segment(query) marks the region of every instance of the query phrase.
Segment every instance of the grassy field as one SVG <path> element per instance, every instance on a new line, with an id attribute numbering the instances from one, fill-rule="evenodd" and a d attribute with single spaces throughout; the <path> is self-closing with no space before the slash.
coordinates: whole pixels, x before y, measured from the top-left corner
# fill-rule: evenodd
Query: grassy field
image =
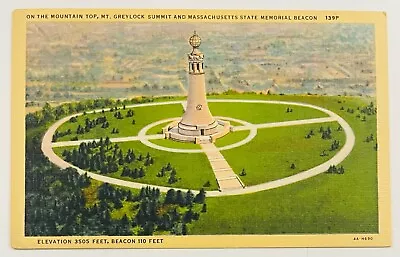
<path id="1" fill-rule="evenodd" d="M 181 116 L 183 111 L 181 104 L 172 104 L 170 105 L 151 106 L 132 108 L 135 113 L 133 117 L 125 117 L 127 112 L 130 109 L 123 110 L 119 110 L 124 118 L 122 119 L 118 119 L 114 117 L 114 112 L 107 111 L 105 114 L 100 113 L 83 115 L 78 117 L 76 123 L 66 122 L 58 128 L 58 132 L 63 132 L 71 128 L 72 134 L 61 137 L 56 141 L 68 141 L 76 135 L 79 139 L 89 139 L 109 136 L 110 137 L 116 137 L 135 136 L 145 126 L 153 122 L 163 119 Z M 93 128 L 88 132 L 84 134 L 76 134 L 76 131 L 79 124 L 84 127 L 86 118 L 93 119 L 106 115 L 110 127 L 102 129 L 100 124 Z M 119 134 L 111 134 L 113 128 L 119 128 Z M 131 124 L 133 119 L 135 120 L 135 124 Z"/>
<path id="2" fill-rule="evenodd" d="M 237 98 L 260 99 L 283 100 L 305 102 L 321 106 L 336 112 L 350 124 L 356 134 L 356 143 L 352 153 L 341 163 L 345 168 L 345 173 L 341 175 L 327 174 L 322 174 L 291 185 L 271 190 L 246 195 L 207 199 L 207 211 L 191 229 L 191 234 L 287 234 L 310 233 L 378 233 L 377 180 L 377 154 L 373 148 L 374 142 L 365 143 L 365 138 L 372 133 L 376 136 L 376 115 L 367 116 L 365 122 L 356 116 L 358 112 L 350 113 L 346 112 L 346 108 L 355 108 L 368 105 L 371 99 L 347 97 L 290 96 L 231 95 L 227 95 L 220 98 Z M 345 110 L 340 110 L 343 105 Z"/>
<path id="3" fill-rule="evenodd" d="M 217 147 L 221 147 L 235 143 L 240 141 L 244 139 L 249 135 L 250 131 L 248 130 L 242 130 L 244 131 L 240 131 L 230 132 L 226 135 L 223 137 L 216 140 L 215 144 Z"/>
<path id="4" fill-rule="evenodd" d="M 349 97 L 278 95 L 234 94 L 232 95 L 210 96 L 209 98 L 277 100 L 303 102 L 327 108 L 335 112 L 346 120 L 354 130 L 356 137 L 356 143 L 352 152 L 341 164 L 345 169 L 345 174 L 322 174 L 300 182 L 276 189 L 246 195 L 215 198 L 207 198 L 207 213 L 202 214 L 200 220 L 190 226 L 190 234 L 286 234 L 319 233 L 374 233 L 378 232 L 377 179 L 377 156 L 374 147 L 376 141 L 366 143 L 365 138 L 372 133 L 376 139 L 376 115 L 365 115 L 365 121 L 357 108 L 367 106 L 374 98 Z M 286 176 L 303 169 L 315 161 L 321 162 L 320 151 L 330 146 L 331 140 L 320 140 L 318 130 L 310 140 L 304 138 L 310 126 L 319 128 L 320 124 L 279 128 L 261 129 L 253 141 L 239 148 L 222 152 L 235 170 L 246 169 L 247 175 L 241 178 L 247 183 L 261 179 L 273 179 L 272 175 Z M 168 185 L 167 178 L 159 178 L 155 176 L 159 169 L 169 161 L 176 169 L 181 180 L 172 185 L 178 187 L 200 188 L 208 179 L 212 186 L 206 190 L 216 189 L 215 179 L 206 157 L 202 154 L 182 154 L 170 153 L 149 148 L 138 142 L 119 143 L 122 149 L 133 148 L 145 153 L 150 152 L 155 158 L 155 163 L 147 172 L 145 177 L 136 181 L 161 185 Z M 255 123 L 278 121 L 287 118 L 285 105 L 282 113 L 274 112 L 276 117 L 268 117 L 269 110 L 265 110 L 262 116 L 255 115 L 257 108 L 247 112 L 238 106 L 214 108 L 216 103 L 210 103 L 214 115 L 229 116 Z M 286 154 L 287 160 L 269 157 L 268 164 L 273 160 L 286 174 L 263 173 L 263 161 L 266 157 L 270 145 Z M 229 134 L 216 142 L 217 146 L 227 145 L 246 137 L 246 130 Z M 247 159 L 251 149 L 252 154 L 260 157 L 254 158 L 249 167 L 243 167 L 243 160 Z M 344 143 L 343 132 L 334 131 L 334 137 Z M 181 116 L 182 110 L 178 104 L 175 112 L 168 117 Z M 289 167 L 291 159 L 295 159 L 296 169 L 292 171 Z M 299 107 L 293 106 L 293 112 L 287 115 L 298 114 Z M 322 113 L 315 115 L 300 118 L 315 118 Z M 349 108 L 356 111 L 352 112 L 345 111 Z M 112 213 L 118 217 L 122 213 Z M 135 116 L 139 115 L 135 108 Z M 284 140 L 286 144 L 278 144 Z M 251 148 L 249 144 L 257 144 Z M 228 155 L 232 152 L 232 158 Z M 328 122 L 321 125 L 326 126 Z"/>
<path id="5" fill-rule="evenodd" d="M 134 149 L 135 154 L 140 153 L 144 156 L 148 153 L 154 158 L 154 164 L 146 168 L 144 177 L 135 179 L 121 175 L 123 166 L 119 166 L 119 170 L 116 172 L 107 174 L 107 176 L 113 177 L 129 181 L 133 181 L 143 183 L 157 185 L 174 187 L 192 189 L 200 189 L 203 187 L 207 190 L 214 190 L 218 189 L 216 181 L 213 172 L 205 154 L 201 153 L 175 153 L 157 150 L 144 145 L 138 141 L 129 141 L 131 142 L 118 143 L 119 146 L 125 154 L 130 149 Z M 162 167 L 167 165 L 169 162 L 177 172 L 178 181 L 172 184 L 168 184 L 169 173 L 162 177 L 157 177 L 156 174 L 160 171 Z M 58 147 L 53 150 L 60 157 L 64 149 L 72 149 L 76 147 Z M 131 168 L 138 167 L 136 162 L 132 163 L 127 166 Z M 211 186 L 207 187 L 202 186 L 209 180 Z M 192 144 L 184 144 L 188 146 Z M 170 141 L 173 143 L 179 143 Z"/>
<path id="6" fill-rule="evenodd" d="M 337 151 L 329 151 L 331 145 L 334 139 L 339 140 L 342 147 L 345 141 L 345 135 L 343 131 L 336 131 L 339 125 L 336 121 L 327 123 L 315 124 L 297 126 L 259 129 L 256 137 L 248 143 L 240 147 L 222 151 L 222 153 L 237 175 L 244 169 L 248 175 L 240 177 L 245 185 L 254 185 L 290 176 L 318 165 L 330 159 Z M 325 129 L 329 126 L 332 130 L 332 139 L 327 140 L 321 138 L 321 134 L 318 131 L 321 126 Z M 310 130 L 314 131 L 315 135 L 308 139 L 304 138 Z M 323 150 L 326 150 L 327 156 L 320 156 Z M 291 168 L 291 163 L 295 164 L 295 169 Z"/>
<path id="7" fill-rule="evenodd" d="M 211 185 L 207 190 L 212 190 L 217 189 L 217 186 L 213 172 L 209 163 L 205 155 L 201 153 L 173 153 L 154 149 L 146 146 L 139 142 L 126 142 L 122 143 L 118 143 L 121 149 L 127 151 L 127 149 L 132 148 L 136 149 L 141 152 L 145 153 L 149 152 L 154 159 L 154 163 L 147 172 L 145 177 L 135 180 L 138 182 L 161 185 L 192 189 L 200 189 L 208 181 L 210 181 Z M 169 161 L 176 170 L 180 180 L 172 185 L 168 184 L 168 176 L 160 178 L 155 175 L 160 171 L 161 167 L 166 165 Z"/>
<path id="8" fill-rule="evenodd" d="M 155 126 L 149 129 L 146 134 L 148 135 L 161 134 L 162 134 L 162 129 L 166 126 L 172 122 L 170 121 L 168 122 L 166 122 Z"/>
<path id="9" fill-rule="evenodd" d="M 222 103 L 210 102 L 209 105 L 211 111 L 213 115 L 217 116 L 221 116 L 230 117 L 256 124 L 262 123 L 295 120 L 307 119 L 312 118 L 327 117 L 328 115 L 318 110 L 300 106 L 296 106 L 276 104 L 245 103 Z M 286 112 L 288 107 L 294 111 L 290 112 Z"/>

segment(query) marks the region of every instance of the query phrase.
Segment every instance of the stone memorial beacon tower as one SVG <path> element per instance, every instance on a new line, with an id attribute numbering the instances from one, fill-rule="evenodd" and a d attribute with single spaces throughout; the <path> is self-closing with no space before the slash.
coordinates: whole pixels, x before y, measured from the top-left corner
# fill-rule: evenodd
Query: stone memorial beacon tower
<path id="1" fill-rule="evenodd" d="M 209 110 L 206 98 L 206 91 L 204 65 L 204 54 L 198 49 L 201 43 L 201 39 L 196 32 L 189 38 L 189 43 L 192 47 L 192 51 L 188 55 L 188 79 L 189 83 L 185 114 L 179 122 L 174 122 L 167 126 L 164 130 L 166 138 L 184 142 L 203 143 L 207 143 L 214 142 L 216 139 L 225 135 L 229 132 L 230 127 L 230 123 L 225 121 L 215 119 Z"/>

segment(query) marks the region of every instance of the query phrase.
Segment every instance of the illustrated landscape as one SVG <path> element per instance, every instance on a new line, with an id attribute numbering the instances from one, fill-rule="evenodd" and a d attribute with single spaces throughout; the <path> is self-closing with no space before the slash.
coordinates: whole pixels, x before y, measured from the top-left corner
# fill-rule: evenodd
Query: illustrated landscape
<path id="1" fill-rule="evenodd" d="M 377 141 L 375 43 L 374 26 L 369 24 L 318 24 L 154 23 L 32 23 L 27 24 L 25 119 L 26 130 L 25 175 L 25 236 L 51 236 L 220 235 L 345 234 L 358 233 L 369 234 L 378 233 Z"/>

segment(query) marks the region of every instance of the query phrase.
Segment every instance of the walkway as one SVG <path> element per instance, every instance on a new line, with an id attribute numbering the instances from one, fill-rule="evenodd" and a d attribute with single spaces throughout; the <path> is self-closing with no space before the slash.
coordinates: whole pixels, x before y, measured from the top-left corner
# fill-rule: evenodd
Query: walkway
<path id="1" fill-rule="evenodd" d="M 215 145 L 211 143 L 206 144 L 200 144 L 209 161 L 214 172 L 220 191 L 230 190 L 235 189 L 243 189 L 244 186 L 240 179 L 234 172 L 228 163 Z"/>
<path id="2" fill-rule="evenodd" d="M 162 139 L 166 137 L 162 134 L 156 134 L 154 135 L 134 136 L 125 137 L 111 138 L 110 137 L 110 142 L 114 143 L 132 141 L 149 140 L 158 139 Z M 99 141 L 101 139 L 86 139 L 86 140 L 66 141 L 56 142 L 52 143 L 52 147 L 76 146 L 82 143 L 87 143 L 95 141 Z"/>
<path id="3" fill-rule="evenodd" d="M 211 99 L 207 102 L 223 102 L 246 103 L 275 104 L 280 104 L 300 106 L 316 109 L 321 111 L 329 115 L 329 117 L 323 118 L 260 124 L 253 124 L 246 122 L 241 126 L 237 126 L 235 130 L 250 130 L 251 138 L 246 139 L 231 145 L 226 146 L 216 149 L 219 151 L 229 149 L 250 141 L 257 133 L 258 128 L 277 127 L 336 121 L 341 125 L 346 136 L 346 141 L 342 148 L 329 160 L 313 168 L 288 177 L 252 186 L 247 186 L 244 188 L 240 188 L 221 191 L 207 191 L 207 197 L 218 197 L 222 196 L 246 194 L 267 190 L 284 186 L 304 180 L 322 173 L 328 169 L 330 165 L 337 165 L 343 161 L 351 152 L 355 143 L 355 136 L 353 130 L 345 120 L 335 113 L 331 111 L 318 106 L 304 103 L 280 101 L 232 99 Z M 122 186 L 139 189 L 146 186 L 150 186 L 159 188 L 161 192 L 166 192 L 172 187 L 159 186 L 127 181 L 97 174 L 83 170 L 71 164 L 66 162 L 54 153 L 52 147 L 72 145 L 78 144 L 82 141 L 73 141 L 52 143 L 52 137 L 59 126 L 66 122 L 72 117 L 81 115 L 84 113 L 78 113 L 64 118 L 54 123 L 46 132 L 43 138 L 41 148 L 44 154 L 52 162 L 61 168 L 73 167 L 81 174 L 87 173 L 88 176 L 96 180 Z M 172 148 L 161 147 L 150 142 L 149 139 L 163 138 L 163 135 L 146 135 L 147 130 L 151 127 L 164 122 L 164 120 L 147 125 L 139 132 L 138 136 L 119 138 L 111 138 L 111 142 L 121 142 L 133 140 L 139 140 L 150 147 L 154 147 L 161 150 L 170 151 Z M 156 102 L 130 105 L 125 108 L 142 107 L 173 104 L 182 104 L 184 107 L 184 101 L 171 101 L 169 102 Z M 204 149 L 180 149 L 175 152 L 205 152 Z M 173 188 L 177 190 L 188 190 L 180 188 Z M 103 109 L 95 110 L 97 113 Z M 104 108 L 105 112 L 110 108 Z M 196 194 L 197 190 L 191 190 Z M 83 141 L 94 141 L 92 139 Z M 165 120 L 174 120 L 175 118 Z"/>
<path id="4" fill-rule="evenodd" d="M 318 123 L 322 123 L 335 121 L 338 119 L 335 117 L 328 117 L 324 118 L 319 118 L 300 120 L 296 120 L 279 122 L 267 123 L 257 124 L 253 124 L 241 126 L 238 126 L 234 127 L 234 131 L 249 130 L 249 126 L 259 129 L 264 128 L 281 127 L 298 125 L 302 125 Z"/>

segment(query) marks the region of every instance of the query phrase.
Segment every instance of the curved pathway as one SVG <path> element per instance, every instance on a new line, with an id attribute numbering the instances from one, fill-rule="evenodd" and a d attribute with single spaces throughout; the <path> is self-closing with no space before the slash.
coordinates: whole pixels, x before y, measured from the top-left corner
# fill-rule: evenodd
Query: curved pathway
<path id="1" fill-rule="evenodd" d="M 341 125 L 346 136 L 346 142 L 336 155 L 329 160 L 317 166 L 310 169 L 288 177 L 256 185 L 243 188 L 224 191 L 207 191 L 207 197 L 214 197 L 245 194 L 267 190 L 287 185 L 301 181 L 325 172 L 331 165 L 336 165 L 340 163 L 349 155 L 353 148 L 355 143 L 355 136 L 353 130 L 345 120 L 335 113 L 331 111 L 318 106 L 304 103 L 281 101 L 257 100 L 219 99 L 211 99 L 207 102 L 225 102 L 248 103 L 273 104 L 283 104 L 307 107 L 319 110 L 329 115 L 329 117 L 303 120 L 298 120 L 260 124 L 256 124 L 247 123 L 242 126 L 235 127 L 234 130 L 241 130 L 250 129 L 254 136 L 257 132 L 257 128 L 261 128 L 287 126 L 336 121 Z M 81 174 L 87 173 L 89 177 L 100 181 L 122 186 L 140 189 L 145 186 L 150 186 L 159 188 L 161 192 L 165 192 L 173 187 L 168 187 L 132 182 L 101 175 L 83 170 L 65 161 L 55 154 L 51 147 L 74 145 L 78 145 L 82 142 L 91 140 L 72 141 L 52 143 L 52 137 L 59 126 L 66 122 L 72 117 L 84 114 L 80 113 L 65 117 L 55 123 L 48 129 L 43 138 L 41 148 L 44 154 L 52 162 L 61 168 L 73 167 Z M 121 138 L 111 138 L 110 142 L 122 142 L 127 141 L 138 140 L 147 145 L 159 149 L 164 147 L 153 144 L 147 140 L 152 139 L 163 138 L 163 135 L 146 135 L 147 130 L 151 127 L 171 120 L 175 120 L 178 118 L 173 118 L 156 122 L 148 125 L 141 130 L 137 136 Z M 182 104 L 186 101 L 171 101 L 169 102 L 156 102 L 130 105 L 125 108 L 173 104 Z M 219 148 L 217 150 L 226 150 L 237 146 L 241 141 L 234 144 Z M 205 150 L 183 149 L 178 149 L 187 152 L 202 152 Z M 177 190 L 187 190 L 189 189 L 173 188 Z M 170 151 L 171 147 L 163 150 Z M 98 112 L 104 109 L 100 109 L 93 112 Z M 105 111 L 110 109 L 106 107 Z M 198 192 L 194 189 L 193 192 Z M 146 144 L 148 141 L 150 145 Z"/>

